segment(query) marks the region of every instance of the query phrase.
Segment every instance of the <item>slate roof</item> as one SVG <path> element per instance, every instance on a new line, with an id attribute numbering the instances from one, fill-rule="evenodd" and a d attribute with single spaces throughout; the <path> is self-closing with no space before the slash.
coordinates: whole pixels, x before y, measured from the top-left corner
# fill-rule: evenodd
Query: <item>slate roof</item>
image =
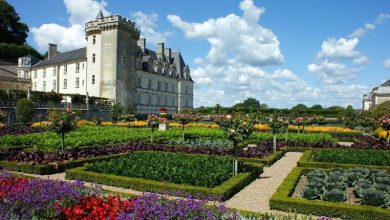
<path id="1" fill-rule="evenodd" d="M 29 55 L 25 56 L 21 58 L 30 58 L 31 60 L 31 66 L 33 66 L 39 62 L 41 61 L 41 60 L 33 56 Z"/>
<path id="2" fill-rule="evenodd" d="M 387 81 L 380 85 L 378 89 L 377 94 L 390 94 L 390 80 L 387 80 Z"/>
<path id="3" fill-rule="evenodd" d="M 12 63 L 0 62 L 0 76 L 3 77 L 17 78 L 17 74 L 16 69 L 17 69 L 17 65 L 16 63 Z"/>
<path id="4" fill-rule="evenodd" d="M 387 81 L 380 85 L 381 86 L 390 86 L 390 80 L 387 80 Z"/>
<path id="5" fill-rule="evenodd" d="M 33 66 L 36 67 L 50 65 L 58 63 L 62 63 L 74 60 L 86 59 L 86 47 L 82 48 L 74 50 L 56 54 L 55 56 L 48 60 L 44 60 L 40 62 Z"/>

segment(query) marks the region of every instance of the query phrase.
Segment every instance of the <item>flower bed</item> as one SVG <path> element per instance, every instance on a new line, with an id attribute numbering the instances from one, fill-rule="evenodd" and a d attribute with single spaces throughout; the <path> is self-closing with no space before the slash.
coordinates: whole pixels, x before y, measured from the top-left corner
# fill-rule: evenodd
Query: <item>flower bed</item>
<path id="1" fill-rule="evenodd" d="M 131 140 L 148 140 L 151 134 L 149 129 L 145 128 L 129 129 L 129 128 L 110 126 L 82 126 L 75 131 L 69 132 L 66 136 L 66 145 L 68 148 L 110 144 L 127 142 Z M 45 132 L 23 135 L 7 135 L 0 137 L 0 146 L 10 146 L 33 147 L 42 150 L 49 150 L 58 149 L 61 144 L 60 140 L 56 134 L 52 132 Z M 213 128 L 197 127 L 186 128 L 185 135 L 187 139 L 212 138 L 210 139 L 226 139 L 225 135 L 221 130 Z M 310 143 L 314 144 L 326 141 L 331 141 L 332 139 L 331 135 L 321 134 L 289 134 L 289 139 L 296 142 L 306 143 Z M 182 129 L 174 128 L 163 132 L 158 131 L 154 132 L 155 139 L 163 139 L 167 140 L 172 139 L 177 139 L 183 135 Z M 262 141 L 272 139 L 272 133 L 253 133 L 250 138 L 251 139 L 257 141 Z M 284 135 L 281 135 L 277 137 L 284 140 Z"/>
<path id="2" fill-rule="evenodd" d="M 0 137 L 7 135 L 22 135 L 36 133 L 42 132 L 45 130 L 42 128 L 33 127 L 23 126 L 6 126 L 1 128 L 0 129 Z"/>
<path id="3" fill-rule="evenodd" d="M 233 177 L 229 173 L 231 166 L 230 160 L 224 157 L 220 159 L 213 157 L 206 159 L 201 155 L 186 155 L 180 154 L 176 155 L 172 154 L 167 154 L 161 157 L 167 156 L 166 161 L 158 159 L 159 163 L 145 160 L 145 156 L 141 156 L 144 160 L 140 161 L 134 157 L 129 158 L 138 160 L 132 164 L 133 160 L 125 161 L 127 156 L 119 156 L 116 161 L 107 162 L 66 170 L 66 179 L 77 179 L 100 184 L 110 185 L 142 191 L 157 192 L 165 192 L 179 191 L 183 193 L 190 193 L 198 198 L 202 198 L 207 195 L 221 198 L 225 200 L 229 198 L 255 179 L 262 171 L 262 164 L 244 163 L 241 167 L 241 173 Z M 162 153 L 137 152 L 136 156 L 144 154 L 157 155 Z M 217 162 L 212 162 L 212 160 L 222 160 L 223 170 L 220 166 L 216 166 Z M 177 158 L 183 157 L 189 162 L 183 162 L 186 160 L 174 159 L 178 161 L 168 161 L 174 157 Z M 104 173 L 93 172 L 97 170 Z M 138 178 L 140 177 L 150 178 L 151 179 Z M 179 166 L 183 164 L 184 169 Z M 147 168 L 149 164 L 151 169 Z M 112 166 L 110 169 L 107 165 Z M 160 164 L 161 168 L 157 168 Z M 210 168 L 214 165 L 216 167 Z M 172 183 L 168 181 L 177 182 Z"/>
<path id="4" fill-rule="evenodd" d="M 195 155 L 179 153 L 151 152 L 142 151 L 144 152 L 134 152 L 122 157 L 96 162 L 88 166 L 88 171 L 106 174 L 114 174 L 114 175 L 147 179 L 159 181 L 165 181 L 178 184 L 187 184 L 196 186 L 213 187 L 220 184 L 231 177 L 231 159 L 226 157 L 199 155 Z"/>
<path id="5" fill-rule="evenodd" d="M 390 209 L 386 209 L 367 205 L 360 205 L 318 200 L 309 200 L 297 197 L 291 197 L 293 194 L 301 176 L 313 170 L 313 169 L 300 168 L 298 167 L 293 169 L 277 190 L 277 192 L 270 198 L 270 208 L 283 211 L 289 211 L 294 210 L 299 213 L 318 215 L 323 215 L 335 217 L 339 217 L 343 219 L 365 220 L 372 219 L 380 220 L 387 219 L 390 215 Z"/>
<path id="6" fill-rule="evenodd" d="M 138 197 L 127 199 L 121 199 L 120 195 L 103 197 L 98 188 L 94 189 L 85 187 L 82 182 L 71 183 L 41 179 L 33 179 L 31 180 L 15 177 L 6 172 L 0 172 L 0 193 L 2 201 L 0 204 L 0 219 L 108 219 L 112 220 L 137 219 L 191 219 L 195 218 L 202 219 L 240 219 L 239 214 L 229 211 L 222 203 L 216 202 L 209 204 L 207 199 L 201 200 L 196 200 L 190 197 L 173 200 L 164 196 L 159 196 L 155 194 L 144 194 Z"/>

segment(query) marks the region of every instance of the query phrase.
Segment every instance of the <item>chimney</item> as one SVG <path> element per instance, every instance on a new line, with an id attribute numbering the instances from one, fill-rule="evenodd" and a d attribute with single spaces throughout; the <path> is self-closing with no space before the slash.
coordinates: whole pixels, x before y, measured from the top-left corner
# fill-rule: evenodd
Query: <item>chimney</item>
<path id="1" fill-rule="evenodd" d="M 171 48 L 166 48 L 165 47 L 164 52 L 165 57 L 168 61 L 169 63 L 171 60 Z"/>
<path id="2" fill-rule="evenodd" d="M 55 44 L 49 43 L 48 50 L 48 59 L 50 59 L 55 56 L 58 52 L 57 51 L 57 45 Z"/>
<path id="3" fill-rule="evenodd" d="M 165 61 L 164 50 L 164 43 L 157 43 L 157 58 L 163 62 Z"/>
<path id="4" fill-rule="evenodd" d="M 146 39 L 145 38 L 141 38 L 137 41 L 137 45 L 144 51 L 146 47 Z"/>

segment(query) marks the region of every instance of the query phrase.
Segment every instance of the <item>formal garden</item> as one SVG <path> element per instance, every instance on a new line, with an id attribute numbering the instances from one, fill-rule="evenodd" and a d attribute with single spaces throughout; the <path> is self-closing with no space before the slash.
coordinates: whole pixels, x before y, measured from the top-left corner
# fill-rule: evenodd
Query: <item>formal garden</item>
<path id="1" fill-rule="evenodd" d="M 320 125 L 323 118 L 319 116 L 295 116 L 278 114 L 264 115 L 253 113 L 213 114 L 205 115 L 195 112 L 186 112 L 169 116 L 163 108 L 159 115 L 150 115 L 144 120 L 138 120 L 132 108 L 113 107 L 113 121 L 105 121 L 98 117 L 88 120 L 80 118 L 77 111 L 67 108 L 51 108 L 47 117 L 33 123 L 34 103 L 27 99 L 19 99 L 16 109 L 18 124 L 1 124 L 0 133 L 0 219 L 332 219 L 390 219 L 390 146 L 389 142 L 390 114 L 355 114 L 355 125 Z M 6 112 L 0 111 L 1 121 L 6 117 Z M 345 114 L 346 120 L 352 116 Z"/>

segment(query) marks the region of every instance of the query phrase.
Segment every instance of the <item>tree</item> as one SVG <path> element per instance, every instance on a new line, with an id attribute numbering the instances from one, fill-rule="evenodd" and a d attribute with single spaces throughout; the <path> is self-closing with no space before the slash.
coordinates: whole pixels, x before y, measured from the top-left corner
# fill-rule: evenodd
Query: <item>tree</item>
<path id="1" fill-rule="evenodd" d="M 131 123 L 132 119 L 133 121 L 135 117 L 135 112 L 133 107 L 131 106 L 129 106 L 125 108 L 122 112 L 122 118 L 126 121 L 128 122 L 128 127 L 130 128 Z"/>
<path id="2" fill-rule="evenodd" d="M 154 141 L 154 135 L 155 129 L 159 126 L 160 120 L 160 118 L 156 115 L 148 115 L 147 119 L 147 123 L 148 125 L 151 130 L 151 143 L 155 142 Z"/>
<path id="3" fill-rule="evenodd" d="M 254 98 L 247 98 L 243 103 L 243 107 L 252 111 L 257 110 L 255 109 L 260 109 L 260 102 Z"/>
<path id="4" fill-rule="evenodd" d="M 254 129 L 254 124 L 250 117 L 234 117 L 234 118 L 230 115 L 214 115 L 213 118 L 214 122 L 219 125 L 221 130 L 224 132 L 228 139 L 233 142 L 233 176 L 237 175 L 238 171 L 238 158 L 239 154 L 238 149 L 238 143 L 248 138 L 252 133 Z"/>
<path id="5" fill-rule="evenodd" d="M 35 111 L 34 103 L 30 100 L 26 98 L 19 99 L 16 106 L 16 117 L 18 121 L 24 124 L 27 124 L 32 121 Z"/>
<path id="6" fill-rule="evenodd" d="M 317 104 L 315 106 L 314 104 L 311 108 L 311 109 L 318 110 L 322 110 L 323 108 L 321 105 Z"/>
<path id="7" fill-rule="evenodd" d="M 112 119 L 114 123 L 118 122 L 118 119 L 119 121 L 122 115 L 123 109 L 121 105 L 119 104 L 121 103 L 116 103 L 112 105 L 111 112 Z"/>
<path id="8" fill-rule="evenodd" d="M 352 129 L 356 127 L 357 125 L 358 113 L 357 115 L 356 109 L 355 111 L 351 105 L 348 105 L 344 112 L 344 116 L 343 114 L 345 124 L 347 127 Z"/>
<path id="9" fill-rule="evenodd" d="M 51 110 L 49 113 L 49 119 L 52 123 L 51 122 L 50 128 L 51 130 L 59 135 L 60 135 L 61 141 L 61 150 L 63 151 L 65 147 L 65 134 L 77 128 L 75 121 L 76 115 L 70 108 L 68 108 L 64 111 L 65 110 Z"/>
<path id="10" fill-rule="evenodd" d="M 20 18 L 18 14 L 15 10 L 13 6 L 9 4 L 4 0 L 0 0 L 0 43 L 4 42 L 5 43 L 12 43 L 20 45 L 24 44 L 28 35 L 27 34 L 29 30 L 27 25 L 24 23 L 20 21 Z"/>
<path id="11" fill-rule="evenodd" d="M 192 121 L 192 115 L 190 114 L 175 114 L 173 118 L 180 124 L 182 125 L 182 137 L 184 142 L 185 138 L 185 129 L 184 131 L 185 125 L 186 125 Z"/>
<path id="12" fill-rule="evenodd" d="M 308 107 L 306 105 L 302 104 L 297 104 L 297 105 L 291 108 L 291 110 L 296 111 L 303 111 L 308 109 Z"/>
<path id="13" fill-rule="evenodd" d="M 277 117 L 273 117 L 270 122 L 269 125 L 271 129 L 273 136 L 273 152 L 275 153 L 277 150 L 276 136 L 277 134 L 282 132 L 285 128 L 285 127 L 281 119 L 282 118 Z M 287 128 L 288 130 L 288 127 Z"/>

